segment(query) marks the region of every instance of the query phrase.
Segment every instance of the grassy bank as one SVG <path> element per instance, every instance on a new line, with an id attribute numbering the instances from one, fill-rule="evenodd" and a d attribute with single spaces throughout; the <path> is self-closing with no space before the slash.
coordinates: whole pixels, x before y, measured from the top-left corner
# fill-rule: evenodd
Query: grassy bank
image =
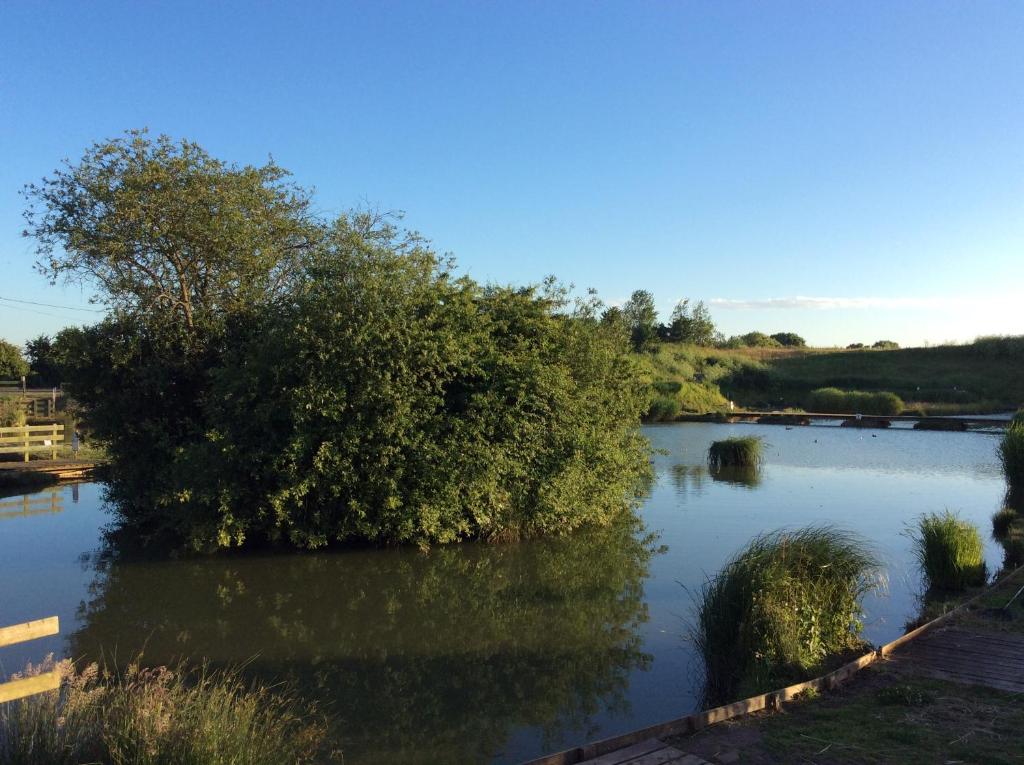
<path id="1" fill-rule="evenodd" d="M 664 342 L 652 352 L 639 354 L 644 375 L 659 397 L 676 401 L 681 412 L 705 412 L 726 410 L 730 399 L 743 408 L 810 408 L 812 391 L 831 387 L 850 392 L 893 394 L 904 402 L 907 409 L 933 415 L 1003 411 L 1017 408 L 1024 400 L 1024 377 L 1018 372 L 1024 362 L 1024 337 L 981 339 L 971 344 L 928 348 L 888 349 L 740 348 L 720 349 Z"/>
<path id="2" fill-rule="evenodd" d="M 262 686 L 250 687 L 234 672 L 191 671 L 164 667 L 146 669 L 134 664 L 121 673 L 107 673 L 93 663 L 78 672 L 71 661 L 30 666 L 24 674 L 29 676 L 55 667 L 63 677 L 62 691 L 40 694 L 0 706 L 0 762 L 12 765 L 55 765 L 100 762 L 115 765 L 157 765 L 215 763 L 255 765 L 322 761 L 325 730 L 319 715 L 292 698 Z"/>

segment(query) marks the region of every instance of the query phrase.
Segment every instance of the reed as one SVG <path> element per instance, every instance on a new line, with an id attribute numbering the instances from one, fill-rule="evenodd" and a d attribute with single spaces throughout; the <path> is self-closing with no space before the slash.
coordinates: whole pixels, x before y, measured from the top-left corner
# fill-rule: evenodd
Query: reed
<path id="1" fill-rule="evenodd" d="M 1020 410 L 1016 414 L 1008 427 L 999 447 L 1000 459 L 1005 476 L 1012 491 L 1019 495 L 1024 489 L 1024 410 Z"/>
<path id="2" fill-rule="evenodd" d="M 915 554 L 931 590 L 957 592 L 972 586 L 983 585 L 986 579 L 986 571 L 982 538 L 977 528 L 947 510 L 942 513 L 926 515 L 920 519 L 916 533 L 913 538 Z"/>
<path id="3" fill-rule="evenodd" d="M 708 463 L 711 470 L 716 471 L 726 468 L 745 467 L 743 468 L 757 467 L 761 464 L 763 443 L 761 437 L 746 436 L 742 437 L 733 437 L 723 440 L 716 441 L 711 444 L 708 451 Z"/>
<path id="4" fill-rule="evenodd" d="M 190 670 L 162 667 L 147 670 L 134 663 L 121 673 L 106 672 L 93 663 L 80 672 L 67 660 L 55 664 L 52 659 L 24 671 L 25 676 L 57 668 L 63 676 L 62 690 L 34 696 L 0 706 L 0 761 L 8 765 L 69 765 L 86 762 L 113 765 L 199 765 L 203 763 L 231 763 L 237 765 L 270 765 L 313 762 L 321 755 L 325 728 L 313 709 L 305 708 L 292 697 L 263 686 L 248 686 L 235 671 Z"/>
<path id="5" fill-rule="evenodd" d="M 813 526 L 791 531 L 778 531 L 758 536 L 706 583 L 701 591 L 694 639 L 706 665 L 705 704 L 717 704 L 800 680 L 818 669 L 831 658 L 861 645 L 861 600 L 866 593 L 883 586 L 880 563 L 860 538 L 834 528 Z"/>

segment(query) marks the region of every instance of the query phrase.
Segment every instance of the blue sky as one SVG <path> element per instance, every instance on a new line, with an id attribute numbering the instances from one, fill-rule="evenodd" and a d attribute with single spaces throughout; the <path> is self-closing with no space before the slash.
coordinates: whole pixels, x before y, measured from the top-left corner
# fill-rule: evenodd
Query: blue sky
<path id="1" fill-rule="evenodd" d="M 0 335 L 16 342 L 92 317 L 78 288 L 52 287 L 32 271 L 32 244 L 21 238 L 21 188 L 96 141 L 138 126 L 198 141 L 216 156 L 242 163 L 261 163 L 270 154 L 316 192 L 323 213 L 363 204 L 406 211 L 406 220 L 479 280 L 526 283 L 551 273 L 618 303 L 635 288 L 649 288 L 666 316 L 679 298 L 705 299 L 724 333 L 795 330 L 817 345 L 869 342 L 886 336 L 906 344 L 963 340 L 985 333 L 1024 333 L 1024 311 L 1017 302 L 1024 274 L 1024 2 L 452 2 L 274 3 L 4 2 L 0 4 L 0 296 L 68 307 L 57 308 L 0 301 Z"/>

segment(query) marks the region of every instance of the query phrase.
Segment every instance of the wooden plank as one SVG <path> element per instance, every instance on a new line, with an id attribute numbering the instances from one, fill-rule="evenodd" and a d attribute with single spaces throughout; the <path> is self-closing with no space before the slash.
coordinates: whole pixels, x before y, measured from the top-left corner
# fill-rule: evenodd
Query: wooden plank
<path id="1" fill-rule="evenodd" d="M 39 638 L 59 634 L 59 620 L 57 616 L 53 616 L 6 627 L 0 629 L 0 647 L 7 646 Z"/>
<path id="2" fill-rule="evenodd" d="M 27 433 L 44 432 L 63 432 L 65 426 L 61 423 L 55 423 L 53 424 L 33 425 L 0 427 L 0 436 L 11 435 L 17 435 Z"/>
<path id="3" fill-rule="evenodd" d="M 621 765 L 642 756 L 667 747 L 664 743 L 654 737 L 636 744 L 622 748 L 589 760 L 585 760 L 586 765 Z"/>
<path id="4" fill-rule="evenodd" d="M 5 703 L 40 693 L 59 689 L 61 682 L 61 677 L 59 671 L 53 670 L 42 674 L 0 684 L 0 703 Z"/>
<path id="5" fill-rule="evenodd" d="M 623 765 L 676 765 L 689 756 L 685 753 L 675 748 L 665 746 L 665 748 L 649 753 L 637 758 L 628 761 Z"/>

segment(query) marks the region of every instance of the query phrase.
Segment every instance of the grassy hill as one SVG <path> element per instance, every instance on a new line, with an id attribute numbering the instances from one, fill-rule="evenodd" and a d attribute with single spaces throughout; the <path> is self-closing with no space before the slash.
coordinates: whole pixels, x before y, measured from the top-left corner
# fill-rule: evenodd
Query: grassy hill
<path id="1" fill-rule="evenodd" d="M 891 391 L 903 399 L 908 409 L 933 414 L 976 413 L 1015 409 L 1024 403 L 1024 337 L 983 338 L 971 344 L 888 350 L 876 349 L 764 348 L 720 349 L 668 343 L 661 344 L 653 353 L 640 354 L 640 363 L 654 393 L 652 419 L 671 419 L 671 411 L 706 412 L 726 409 L 730 399 L 743 408 L 803 409 L 812 390 L 828 387 L 867 392 Z"/>

